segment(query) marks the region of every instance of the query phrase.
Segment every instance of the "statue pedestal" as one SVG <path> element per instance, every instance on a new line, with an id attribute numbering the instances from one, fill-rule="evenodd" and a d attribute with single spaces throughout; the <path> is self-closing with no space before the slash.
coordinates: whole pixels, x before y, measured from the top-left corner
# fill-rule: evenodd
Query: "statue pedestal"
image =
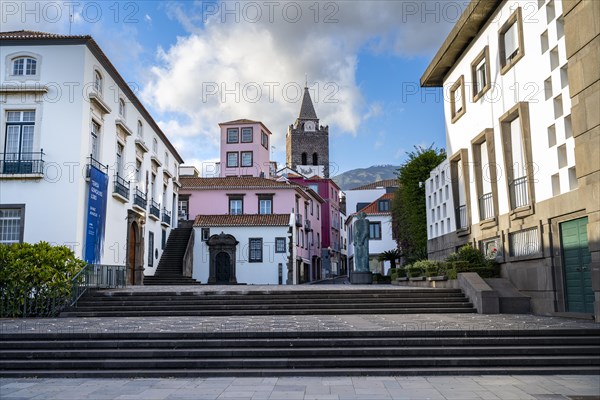
<path id="1" fill-rule="evenodd" d="M 368 271 L 366 272 L 352 272 L 350 275 L 350 283 L 353 284 L 372 284 L 373 280 L 372 272 Z"/>

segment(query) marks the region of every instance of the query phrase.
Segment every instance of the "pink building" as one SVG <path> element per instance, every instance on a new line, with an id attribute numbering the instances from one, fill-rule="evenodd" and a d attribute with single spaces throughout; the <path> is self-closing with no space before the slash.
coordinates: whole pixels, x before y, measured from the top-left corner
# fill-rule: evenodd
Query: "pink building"
<path id="1" fill-rule="evenodd" d="M 185 210 L 186 219 L 195 221 L 194 226 L 195 237 L 192 276 L 199 281 L 212 283 L 297 284 L 321 278 L 321 221 L 322 209 L 325 202 L 321 196 L 311 188 L 281 178 L 278 180 L 253 176 L 230 176 L 215 178 L 181 175 L 180 208 Z M 228 238 L 230 249 L 213 255 L 209 245 L 220 235 Z M 228 152 L 221 152 L 226 158 Z M 283 279 L 280 273 L 283 267 Z"/>
<path id="2" fill-rule="evenodd" d="M 219 168 L 221 177 L 235 176 L 270 177 L 274 175 L 271 161 L 270 160 L 270 149 L 271 133 L 267 127 L 261 122 L 247 119 L 240 119 L 235 121 L 225 122 L 219 124 L 221 131 L 220 158 Z"/>
<path id="3" fill-rule="evenodd" d="M 340 213 L 340 188 L 332 179 L 315 176 L 307 178 L 298 175 L 288 174 L 288 178 L 290 181 L 309 188 L 318 193 L 324 200 L 321 210 L 321 222 L 322 232 L 321 241 L 323 274 L 328 275 L 335 275 L 344 273 L 345 267 L 341 255 L 343 222 Z"/>

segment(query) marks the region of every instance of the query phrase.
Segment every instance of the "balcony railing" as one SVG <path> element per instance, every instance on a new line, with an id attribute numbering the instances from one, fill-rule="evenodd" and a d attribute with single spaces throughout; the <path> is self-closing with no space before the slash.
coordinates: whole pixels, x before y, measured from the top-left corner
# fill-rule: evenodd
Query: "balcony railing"
<path id="1" fill-rule="evenodd" d="M 43 156 L 44 156 L 43 150 L 39 152 L 15 153 L 0 153 L 0 173 L 9 175 L 26 174 L 39 175 L 43 174 L 44 164 Z"/>
<path id="2" fill-rule="evenodd" d="M 146 194 L 142 192 L 136 187 L 134 194 L 133 203 L 137 206 L 145 210 L 147 205 L 147 198 Z"/>
<path id="3" fill-rule="evenodd" d="M 162 215 L 162 222 L 168 225 L 172 224 L 171 223 L 171 214 L 168 210 L 164 209 L 163 208 Z"/>
<path id="4" fill-rule="evenodd" d="M 105 174 L 108 174 L 108 165 L 104 165 L 93 157 L 91 154 L 89 158 L 88 156 L 88 161 L 86 171 L 86 177 L 89 178 L 90 176 L 90 171 L 91 167 L 94 167 L 101 171 L 106 171 Z"/>
<path id="5" fill-rule="evenodd" d="M 115 193 L 123 197 L 128 200 L 129 199 L 130 187 L 130 182 L 125 180 L 117 174 L 114 177 L 114 184 L 113 193 Z"/>
<path id="6" fill-rule="evenodd" d="M 493 202 L 493 198 L 492 193 L 486 193 L 479 198 L 479 203 L 480 219 L 483 221 L 491 219 L 495 217 Z"/>
<path id="7" fill-rule="evenodd" d="M 179 220 L 181 221 L 185 221 L 189 220 L 189 218 L 188 213 L 182 210 L 179 210 L 178 217 Z"/>
<path id="8" fill-rule="evenodd" d="M 311 221 L 308 219 L 306 219 L 304 223 L 304 227 L 305 231 L 309 231 L 313 230 L 311 228 Z"/>
<path id="9" fill-rule="evenodd" d="M 302 227 L 303 225 L 303 219 L 302 214 L 296 214 L 296 218 L 295 225 L 298 227 Z"/>
<path id="10" fill-rule="evenodd" d="M 160 218 L 160 204 L 154 201 L 154 199 L 151 199 L 150 206 L 150 214 L 158 219 Z"/>
<path id="11" fill-rule="evenodd" d="M 463 205 L 456 208 L 456 225 L 457 229 L 463 229 L 467 228 L 467 210 L 466 205 Z"/>
<path id="12" fill-rule="evenodd" d="M 513 180 L 509 185 L 511 205 L 511 209 L 515 209 L 529 205 L 529 199 L 527 181 L 527 177 L 525 176 Z"/>

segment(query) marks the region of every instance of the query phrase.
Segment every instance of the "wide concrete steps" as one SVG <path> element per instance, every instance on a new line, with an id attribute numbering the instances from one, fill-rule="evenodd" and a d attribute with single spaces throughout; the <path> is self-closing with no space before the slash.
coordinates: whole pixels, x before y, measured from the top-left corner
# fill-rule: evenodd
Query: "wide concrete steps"
<path id="1" fill-rule="evenodd" d="M 600 374 L 600 330 L 553 329 L 549 330 L 479 331 L 443 331 L 363 332 L 351 331 L 329 332 L 276 332 L 154 333 L 34 334 L 0 335 L 0 377 L 117 377 L 258 376 L 453 375 L 482 374 Z"/>
<path id="2" fill-rule="evenodd" d="M 81 299 L 76 308 L 65 311 L 60 316 L 67 317 L 121 317 L 144 316 L 241 316 L 264 315 L 321 315 L 366 314 L 453 313 L 472 313 L 476 312 L 472 304 L 459 289 L 358 290 L 316 290 L 262 291 L 241 289 L 224 292 L 214 291 L 126 291 L 93 292 Z"/>

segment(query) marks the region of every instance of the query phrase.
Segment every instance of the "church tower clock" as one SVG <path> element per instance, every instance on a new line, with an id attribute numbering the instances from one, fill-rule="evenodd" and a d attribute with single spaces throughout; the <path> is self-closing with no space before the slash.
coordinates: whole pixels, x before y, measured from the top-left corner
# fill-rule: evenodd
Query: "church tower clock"
<path id="1" fill-rule="evenodd" d="M 286 166 L 302 174 L 310 177 L 314 175 L 318 175 L 324 178 L 329 178 L 329 153 L 328 126 L 323 127 L 319 125 L 319 120 L 315 111 L 308 87 L 305 86 L 300 112 L 298 117 L 294 123 L 288 127 L 288 131 L 286 137 Z"/>

